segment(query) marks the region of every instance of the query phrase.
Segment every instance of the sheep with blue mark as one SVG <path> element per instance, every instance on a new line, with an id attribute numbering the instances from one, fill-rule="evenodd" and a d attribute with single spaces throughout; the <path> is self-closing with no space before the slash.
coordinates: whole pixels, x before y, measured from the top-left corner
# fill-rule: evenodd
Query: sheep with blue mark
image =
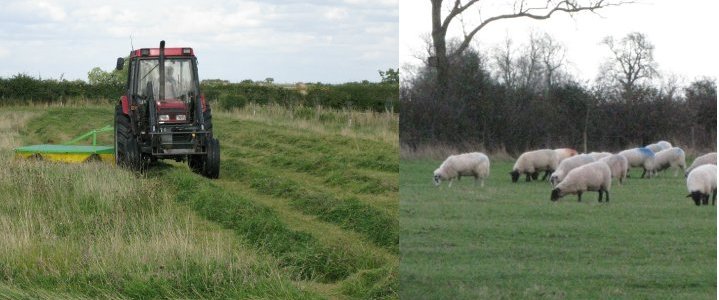
<path id="1" fill-rule="evenodd" d="M 640 178 L 644 178 L 644 176 L 651 177 L 651 170 L 653 170 L 654 161 L 655 155 L 653 151 L 647 148 L 643 147 L 639 147 L 622 151 L 617 154 L 624 156 L 627 159 L 629 167 L 627 168 L 639 167 L 643 168 L 643 172 Z"/>

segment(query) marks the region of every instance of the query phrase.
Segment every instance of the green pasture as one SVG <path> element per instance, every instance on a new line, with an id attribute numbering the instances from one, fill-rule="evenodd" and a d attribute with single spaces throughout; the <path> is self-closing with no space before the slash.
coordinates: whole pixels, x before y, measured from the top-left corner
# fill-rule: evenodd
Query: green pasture
<path id="1" fill-rule="evenodd" d="M 418 160 L 402 160 L 400 164 L 400 254 L 400 298 L 408 299 L 714 299 L 716 295 L 716 206 L 698 207 L 687 197 L 684 176 L 672 177 L 673 172 L 666 172 L 654 179 L 638 179 L 640 171 L 635 169 L 622 187 L 613 181 L 610 203 L 597 203 L 597 192 L 585 192 L 581 203 L 571 194 L 554 203 L 549 200 L 551 189 L 549 182 L 511 182 L 509 173 L 513 161 L 493 161 L 490 176 L 482 189 L 469 176 L 449 188 L 446 183 L 436 188 L 432 183 L 432 172 L 442 161 Z"/>

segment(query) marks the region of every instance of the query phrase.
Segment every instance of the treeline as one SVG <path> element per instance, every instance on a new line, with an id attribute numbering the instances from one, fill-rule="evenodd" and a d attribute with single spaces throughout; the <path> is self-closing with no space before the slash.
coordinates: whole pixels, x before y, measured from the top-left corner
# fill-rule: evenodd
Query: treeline
<path id="1" fill-rule="evenodd" d="M 397 83 L 374 83 L 368 82 L 339 84 L 335 85 L 327 84 L 312 84 L 288 86 L 284 85 L 249 83 L 219 83 L 211 81 L 200 84 L 206 99 L 217 102 L 221 107 L 227 109 L 238 108 L 250 103 L 265 104 L 272 103 L 284 105 L 292 105 L 319 106 L 331 108 L 382 111 L 398 111 L 399 88 Z M 70 101 L 78 99 L 85 99 L 110 102 L 115 101 L 124 93 L 124 83 L 109 81 L 95 81 L 91 84 L 80 80 L 73 81 L 35 78 L 21 73 L 10 78 L 0 78 L 0 105 L 35 103 L 50 103 Z"/>
<path id="2" fill-rule="evenodd" d="M 504 151 L 516 155 L 529 149 L 571 147 L 581 151 L 594 151 L 599 150 L 614 151 L 666 140 L 676 145 L 701 151 L 714 150 L 716 146 L 716 82 L 710 78 L 696 80 L 685 86 L 679 86 L 675 81 L 669 80 L 657 85 L 648 81 L 638 82 L 629 87 L 610 82 L 593 86 L 576 82 L 569 74 L 558 72 L 558 68 L 543 68 L 540 61 L 533 65 L 531 57 L 522 56 L 514 58 L 506 56 L 509 51 L 500 51 L 489 57 L 471 49 L 450 60 L 451 73 L 445 91 L 439 87 L 435 69 L 429 65 L 420 66 L 410 79 L 403 81 L 400 94 L 401 111 L 400 126 L 400 141 L 404 149 L 410 151 L 429 146 L 448 145 L 464 150 L 481 149 L 489 152 Z"/>

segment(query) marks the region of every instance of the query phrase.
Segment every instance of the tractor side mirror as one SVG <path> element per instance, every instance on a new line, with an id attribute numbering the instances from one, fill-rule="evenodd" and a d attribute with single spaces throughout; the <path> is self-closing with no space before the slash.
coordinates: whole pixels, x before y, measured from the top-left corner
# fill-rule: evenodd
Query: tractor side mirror
<path id="1" fill-rule="evenodd" d="M 124 58 L 120 57 L 118 57 L 117 61 L 116 70 L 122 70 L 124 66 Z"/>

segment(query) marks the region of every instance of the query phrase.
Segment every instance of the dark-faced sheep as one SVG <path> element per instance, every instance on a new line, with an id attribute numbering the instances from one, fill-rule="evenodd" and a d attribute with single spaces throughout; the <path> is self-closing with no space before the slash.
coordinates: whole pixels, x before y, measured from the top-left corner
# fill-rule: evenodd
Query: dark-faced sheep
<path id="1" fill-rule="evenodd" d="M 552 191 L 550 200 L 556 201 L 565 195 L 570 194 L 577 194 L 579 202 L 581 202 L 582 193 L 588 191 L 597 191 L 599 194 L 598 202 L 602 202 L 602 196 L 606 194 L 605 201 L 609 202 L 609 191 L 611 188 L 611 172 L 607 164 L 603 162 L 593 162 L 581 166 L 574 169 L 569 172 L 563 181 L 558 184 Z"/>
<path id="2" fill-rule="evenodd" d="M 689 193 L 686 197 L 692 198 L 697 206 L 702 205 L 700 204 L 708 205 L 709 199 L 709 195 L 713 193 L 712 201 L 712 205 L 715 205 L 717 189 L 717 165 L 706 164 L 695 168 L 688 175 L 686 180 L 687 188 Z"/>
<path id="3" fill-rule="evenodd" d="M 517 182 L 521 174 L 526 174 L 526 181 L 531 181 L 531 178 L 537 180 L 539 172 L 544 171 L 545 173 L 542 179 L 543 180 L 557 168 L 558 164 L 558 157 L 556 152 L 551 149 L 542 149 L 533 151 L 526 152 L 519 156 L 513 167 L 512 171 L 510 173 L 513 182 Z"/>
<path id="4" fill-rule="evenodd" d="M 449 181 L 449 187 L 451 187 L 453 178 L 454 179 L 460 180 L 461 176 L 471 176 L 475 177 L 475 184 L 478 180 L 480 182 L 480 186 L 484 187 L 484 179 L 489 176 L 490 166 L 489 158 L 485 154 L 478 152 L 474 152 L 472 153 L 468 153 L 449 156 L 433 173 L 433 180 L 435 185 L 440 185 L 442 180 Z"/>

